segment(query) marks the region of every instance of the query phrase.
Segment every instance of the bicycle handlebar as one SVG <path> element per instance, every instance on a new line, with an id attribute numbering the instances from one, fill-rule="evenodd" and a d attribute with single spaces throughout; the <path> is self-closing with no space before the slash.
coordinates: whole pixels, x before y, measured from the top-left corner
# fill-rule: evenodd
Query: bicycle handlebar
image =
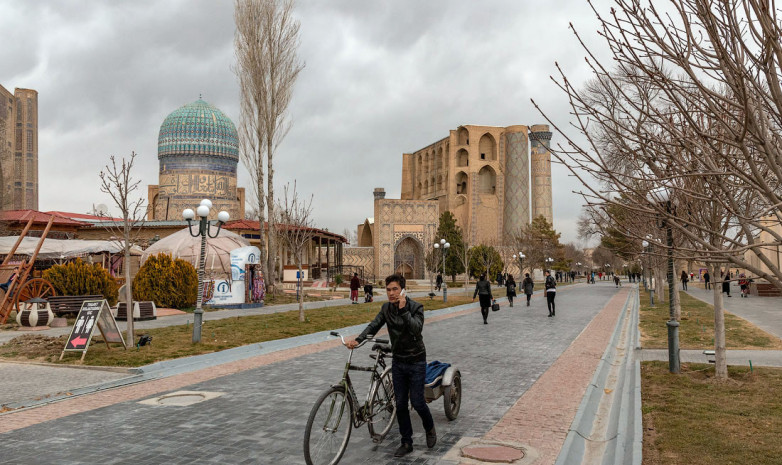
<path id="1" fill-rule="evenodd" d="M 356 348 L 363 346 L 366 343 L 370 341 L 377 343 L 386 344 L 390 343 L 388 339 L 380 339 L 373 337 L 375 336 L 370 336 L 363 340 Z M 347 345 L 343 336 L 339 333 L 335 331 L 331 331 L 330 334 L 331 336 L 340 337 L 343 345 Z"/>

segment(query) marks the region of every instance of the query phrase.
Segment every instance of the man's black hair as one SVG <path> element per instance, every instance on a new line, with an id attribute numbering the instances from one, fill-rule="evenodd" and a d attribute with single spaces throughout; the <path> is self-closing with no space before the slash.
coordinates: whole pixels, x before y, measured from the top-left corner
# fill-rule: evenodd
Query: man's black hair
<path id="1" fill-rule="evenodd" d="M 397 282 L 403 290 L 406 286 L 406 279 L 400 274 L 396 273 L 386 277 L 385 282 L 386 286 L 393 282 Z"/>
<path id="2" fill-rule="evenodd" d="M 358 273 L 354 273 L 354 277 L 357 277 L 358 275 Z"/>

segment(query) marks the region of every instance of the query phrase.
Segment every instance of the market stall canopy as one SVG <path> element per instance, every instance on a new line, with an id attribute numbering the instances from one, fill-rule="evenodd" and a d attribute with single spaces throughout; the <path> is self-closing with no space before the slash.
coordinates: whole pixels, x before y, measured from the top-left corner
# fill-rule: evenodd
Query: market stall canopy
<path id="1" fill-rule="evenodd" d="M 215 277 L 219 276 L 223 277 L 230 276 L 231 271 L 230 252 L 237 248 L 249 246 L 249 242 L 239 235 L 221 228 L 218 236 L 214 238 L 207 237 L 207 241 L 205 264 L 205 269 L 208 276 Z M 185 228 L 158 241 L 144 251 L 141 258 L 142 266 L 148 257 L 162 253 L 169 255 L 174 259 L 178 258 L 188 261 L 197 269 L 201 242 L 201 237 L 192 237 L 189 230 Z"/>
<path id="2" fill-rule="evenodd" d="M 123 242 L 98 240 L 60 240 L 46 238 L 43 243 L 37 259 L 67 259 L 102 253 L 118 254 L 123 251 Z M 24 237 L 16 251 L 16 255 L 32 255 L 40 240 L 38 237 Z M 2 236 L 0 240 L 0 255 L 8 254 L 18 239 L 18 236 Z M 131 247 L 131 255 L 142 255 L 142 250 L 137 247 Z"/>

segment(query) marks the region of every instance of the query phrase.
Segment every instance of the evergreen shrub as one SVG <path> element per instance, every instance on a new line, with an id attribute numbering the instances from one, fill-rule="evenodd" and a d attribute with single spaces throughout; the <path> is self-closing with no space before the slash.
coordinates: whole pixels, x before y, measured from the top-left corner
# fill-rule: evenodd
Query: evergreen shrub
<path id="1" fill-rule="evenodd" d="M 134 300 L 154 301 L 157 307 L 181 309 L 194 306 L 196 302 L 198 290 L 198 277 L 196 269 L 187 261 L 180 259 L 173 260 L 169 255 L 163 253 L 149 257 L 140 269 L 134 279 L 132 286 Z"/>
<path id="2" fill-rule="evenodd" d="M 42 276 L 53 285 L 58 295 L 69 295 L 73 296 L 88 295 L 102 295 L 111 305 L 115 305 L 118 297 L 118 284 L 108 271 L 98 264 L 88 264 L 79 259 L 60 265 L 56 265 L 44 271 Z"/>

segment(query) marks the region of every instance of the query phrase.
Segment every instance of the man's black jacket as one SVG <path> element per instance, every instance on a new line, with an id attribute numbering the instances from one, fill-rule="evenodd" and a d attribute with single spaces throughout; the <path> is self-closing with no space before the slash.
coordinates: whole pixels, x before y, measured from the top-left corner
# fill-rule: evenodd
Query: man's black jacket
<path id="1" fill-rule="evenodd" d="M 374 319 L 355 340 L 359 342 L 363 341 L 367 336 L 376 334 L 383 326 L 387 325 L 394 358 L 404 361 L 425 359 L 425 347 L 422 336 L 422 332 L 424 321 L 424 314 L 423 305 L 407 297 L 405 307 L 400 309 L 394 304 L 387 302 L 383 304 L 380 311 Z"/>

